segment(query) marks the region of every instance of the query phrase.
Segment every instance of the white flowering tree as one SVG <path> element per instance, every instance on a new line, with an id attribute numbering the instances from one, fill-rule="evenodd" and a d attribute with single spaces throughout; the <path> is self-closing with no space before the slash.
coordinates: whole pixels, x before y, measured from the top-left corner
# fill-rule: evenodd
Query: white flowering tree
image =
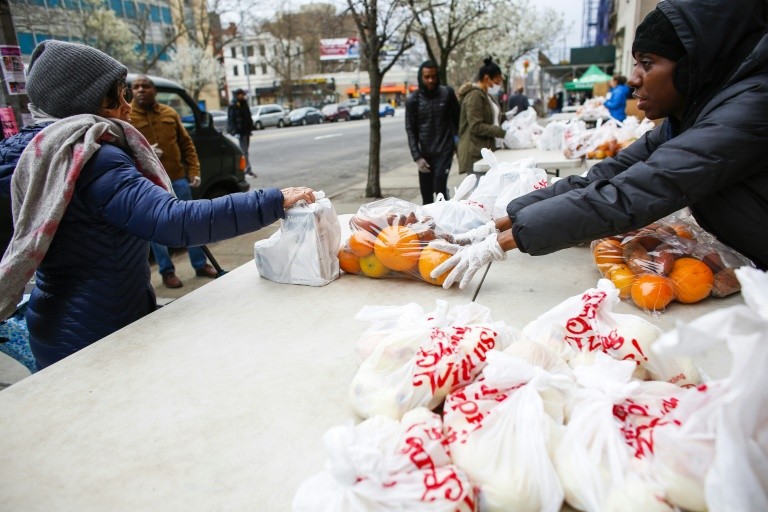
<path id="1" fill-rule="evenodd" d="M 547 49 L 563 30 L 563 16 L 550 9 L 539 9 L 528 0 L 408 0 L 415 20 L 415 30 L 424 44 L 428 57 L 439 65 L 441 83 L 448 83 L 449 76 L 456 84 L 472 79 L 482 63 L 484 57 L 492 55 L 503 68 L 510 65 L 522 56 L 536 49 Z"/>
<path id="2" fill-rule="evenodd" d="M 211 55 L 202 48 L 191 45 L 184 45 L 168 52 L 171 60 L 161 64 L 161 69 L 164 76 L 177 81 L 187 90 L 194 99 L 198 100 L 201 91 L 208 85 L 214 83 L 219 85 L 224 81 L 225 73 L 223 66 Z"/>

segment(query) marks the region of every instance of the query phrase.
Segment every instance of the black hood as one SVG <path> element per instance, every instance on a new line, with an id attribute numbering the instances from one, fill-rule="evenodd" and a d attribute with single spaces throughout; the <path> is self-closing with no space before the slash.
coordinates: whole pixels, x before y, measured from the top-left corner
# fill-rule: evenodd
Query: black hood
<path id="1" fill-rule="evenodd" d="M 686 49 L 689 68 L 689 78 L 686 107 L 681 129 L 690 127 L 705 104 L 725 86 L 751 75 L 768 70 L 768 2 L 764 0 L 667 0 L 658 4 L 658 8 L 665 14 L 675 28 L 678 36 Z"/>
<path id="2" fill-rule="evenodd" d="M 428 90 L 423 83 L 422 78 L 422 71 L 424 67 L 428 67 L 438 69 L 435 63 L 431 61 L 425 61 L 419 66 L 417 74 L 418 87 L 421 92 L 426 95 L 435 95 L 438 89 L 441 84 L 439 74 L 439 72 L 437 76 L 437 87 L 432 91 Z"/>

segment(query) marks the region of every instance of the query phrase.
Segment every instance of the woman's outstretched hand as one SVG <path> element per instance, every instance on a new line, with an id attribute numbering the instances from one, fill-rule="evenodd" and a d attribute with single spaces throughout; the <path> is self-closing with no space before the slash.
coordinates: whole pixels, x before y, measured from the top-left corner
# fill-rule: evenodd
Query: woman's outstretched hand
<path id="1" fill-rule="evenodd" d="M 281 190 L 284 198 L 284 208 L 287 209 L 297 203 L 298 201 L 303 200 L 309 203 L 315 203 L 315 196 L 314 192 L 311 188 L 303 187 L 289 187 Z"/>

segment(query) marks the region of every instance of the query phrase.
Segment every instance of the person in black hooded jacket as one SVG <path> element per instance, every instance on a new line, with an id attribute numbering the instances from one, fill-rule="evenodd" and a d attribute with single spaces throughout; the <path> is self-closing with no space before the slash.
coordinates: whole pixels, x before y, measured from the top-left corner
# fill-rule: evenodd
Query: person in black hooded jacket
<path id="1" fill-rule="evenodd" d="M 460 108 L 452 87 L 440 85 L 437 65 L 432 61 L 426 61 L 420 65 L 418 73 L 419 88 L 406 99 L 406 110 L 405 127 L 412 156 L 418 167 L 420 188 L 423 204 L 433 203 L 435 193 L 441 193 L 448 199 L 447 181 L 452 162 L 455 145 L 454 138 L 457 134 Z"/>
<path id="2" fill-rule="evenodd" d="M 613 158 L 607 158 L 590 169 L 586 177 L 572 176 L 514 200 L 507 205 L 507 217 L 497 221 L 498 234 L 492 233 L 476 243 L 458 250 L 447 268 L 454 266 L 453 276 L 445 280 L 448 287 L 459 278 L 465 286 L 477 270 L 493 259 L 503 259 L 506 251 L 516 248 L 531 255 L 543 255 L 574 245 L 640 228 L 687 206 L 701 227 L 723 242 L 752 260 L 759 269 L 768 269 L 768 101 L 768 3 L 764 0 L 701 0 L 697 1 L 667 0 L 659 3 L 638 27 L 631 51 L 636 62 L 627 85 L 634 87 L 639 109 L 650 119 L 667 119 Z M 447 269 L 436 267 L 435 276 Z"/>

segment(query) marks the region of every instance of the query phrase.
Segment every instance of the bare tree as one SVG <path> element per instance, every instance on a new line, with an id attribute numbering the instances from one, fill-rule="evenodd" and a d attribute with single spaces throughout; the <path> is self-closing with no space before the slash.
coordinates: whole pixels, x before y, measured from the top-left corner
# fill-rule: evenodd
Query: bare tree
<path id="1" fill-rule="evenodd" d="M 381 197 L 380 168 L 381 125 L 379 116 L 380 88 L 386 73 L 414 43 L 411 37 L 413 22 L 406 0 L 347 0 L 348 8 L 358 28 L 360 40 L 361 63 L 367 69 L 370 86 L 370 130 L 368 175 L 366 189 L 366 197 Z M 381 58 L 386 54 L 386 59 Z"/>
<path id="2" fill-rule="evenodd" d="M 266 61 L 280 79 L 282 95 L 289 104 L 294 104 L 294 83 L 302 74 L 303 63 L 308 51 L 304 46 L 300 36 L 304 30 L 301 24 L 301 17 L 284 10 L 285 6 L 281 5 L 278 9 L 274 20 L 264 24 L 262 28 L 274 36 L 272 43 L 274 52 L 266 52 Z M 315 44 L 312 40 L 309 44 Z"/>
<path id="3" fill-rule="evenodd" d="M 428 58 L 439 65 L 439 78 L 442 84 L 448 83 L 448 71 L 451 54 L 458 48 L 460 48 L 473 38 L 484 32 L 493 30 L 499 20 L 490 18 L 487 14 L 494 0 L 407 0 L 416 23 L 414 29 L 421 39 L 426 49 Z"/>
<path id="4" fill-rule="evenodd" d="M 128 24 L 136 42 L 136 47 L 134 60 L 136 68 L 142 73 L 146 73 L 155 68 L 162 56 L 172 49 L 180 37 L 187 34 L 187 28 L 182 21 L 177 20 L 171 25 L 164 28 L 163 43 L 158 45 L 156 39 L 152 37 L 153 33 L 153 24 L 151 20 L 151 12 L 148 4 L 138 4 L 139 8 L 135 18 L 129 19 Z"/>

